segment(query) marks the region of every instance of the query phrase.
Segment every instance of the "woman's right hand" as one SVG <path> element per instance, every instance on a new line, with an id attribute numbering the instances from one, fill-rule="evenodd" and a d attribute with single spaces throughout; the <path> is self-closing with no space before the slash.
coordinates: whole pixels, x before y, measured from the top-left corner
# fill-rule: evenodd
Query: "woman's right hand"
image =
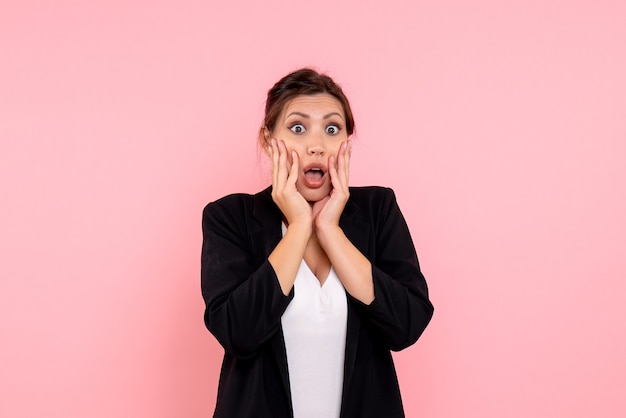
<path id="1" fill-rule="evenodd" d="M 284 142 L 272 138 L 268 150 L 272 167 L 272 198 L 281 211 L 288 225 L 287 231 L 267 259 L 274 270 L 282 291 L 284 295 L 289 295 L 292 290 L 297 273 L 302 261 L 306 247 L 313 230 L 313 219 L 312 208 L 296 187 L 296 183 L 299 172 L 299 159 L 297 153 L 291 152 L 291 158 Z"/>
<path id="2" fill-rule="evenodd" d="M 299 172 L 299 156 L 295 151 L 291 151 L 291 158 L 284 141 L 272 138 L 268 149 L 272 167 L 272 196 L 273 200 L 278 206 L 285 217 L 288 225 L 300 224 L 308 226 L 312 226 L 313 219 L 312 208 L 296 188 L 296 183 Z"/>

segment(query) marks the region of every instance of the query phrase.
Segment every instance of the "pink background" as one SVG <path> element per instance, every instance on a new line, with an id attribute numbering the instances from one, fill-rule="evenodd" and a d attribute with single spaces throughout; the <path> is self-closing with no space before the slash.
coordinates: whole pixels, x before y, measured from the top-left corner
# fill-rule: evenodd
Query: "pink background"
<path id="1" fill-rule="evenodd" d="M 208 417 L 213 409 L 222 350 L 203 325 L 199 278 L 201 208 L 209 201 L 234 191 L 254 192 L 268 184 L 267 165 L 255 142 L 266 90 L 287 71 L 313 64 L 342 82 L 356 112 L 358 136 L 353 155 L 352 184 L 393 186 L 408 220 L 436 308 L 433 322 L 416 345 L 395 356 L 408 417 L 625 417 L 626 409 L 626 3 L 622 1 L 327 1 L 212 2 L 192 1 L 73 1 L 41 2 L 4 0 L 0 5 L 0 295 L 0 417 Z"/>

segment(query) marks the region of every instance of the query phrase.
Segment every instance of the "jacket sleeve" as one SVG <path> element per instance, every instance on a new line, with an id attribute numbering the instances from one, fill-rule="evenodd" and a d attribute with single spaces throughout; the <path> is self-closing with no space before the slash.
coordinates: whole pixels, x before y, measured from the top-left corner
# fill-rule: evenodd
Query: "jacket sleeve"
<path id="1" fill-rule="evenodd" d="M 241 359 L 253 356 L 260 346 L 271 338 L 279 330 L 281 317 L 293 296 L 293 292 L 286 297 L 282 292 L 276 274 L 267 259 L 259 265 L 255 261 L 245 220 L 245 212 L 242 203 L 232 204 L 236 199 L 231 199 L 228 205 L 223 199 L 205 206 L 202 219 L 203 239 L 201 262 L 201 277 L 202 293 L 206 306 L 204 318 L 206 326 L 226 351 Z"/>
<path id="2" fill-rule="evenodd" d="M 415 249 L 405 220 L 397 204 L 394 192 L 390 189 L 383 189 L 385 194 L 375 215 L 374 254 L 371 258 L 375 298 L 369 306 L 355 300 L 366 320 L 387 345 L 394 351 L 398 351 L 415 343 L 428 324 L 433 314 L 434 308 L 429 299 L 426 281 L 421 272 Z"/>

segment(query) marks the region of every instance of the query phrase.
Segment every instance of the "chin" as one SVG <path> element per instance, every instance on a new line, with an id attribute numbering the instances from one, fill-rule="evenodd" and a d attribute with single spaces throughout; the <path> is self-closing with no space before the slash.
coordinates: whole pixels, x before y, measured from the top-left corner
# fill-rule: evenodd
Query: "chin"
<path id="1" fill-rule="evenodd" d="M 313 203 L 322 200 L 330 194 L 330 190 L 324 186 L 317 189 L 306 189 L 301 191 L 301 193 L 307 202 Z"/>

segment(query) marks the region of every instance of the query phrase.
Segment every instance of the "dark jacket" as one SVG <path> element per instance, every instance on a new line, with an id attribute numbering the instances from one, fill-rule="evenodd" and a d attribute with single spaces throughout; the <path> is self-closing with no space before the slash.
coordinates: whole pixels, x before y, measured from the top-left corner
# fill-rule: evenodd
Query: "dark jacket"
<path id="1" fill-rule="evenodd" d="M 281 224 L 282 214 L 271 198 L 271 187 L 255 195 L 241 194 L 229 195 L 206 206 L 203 213 L 202 292 L 206 305 L 205 324 L 225 350 L 214 417 L 241 418 L 284 418 L 293 416 L 291 404 L 286 353 L 280 318 L 295 294 L 293 290 L 287 297 L 283 294 L 268 257 L 282 237 Z M 340 225 L 347 237 L 371 261 L 376 299 L 368 306 L 348 295 L 348 317 L 341 418 L 391 418 L 404 416 L 401 398 L 390 350 L 401 350 L 416 342 L 430 320 L 433 308 L 406 223 L 398 207 L 393 190 L 380 187 L 350 188 L 350 196 L 340 220 Z"/>

